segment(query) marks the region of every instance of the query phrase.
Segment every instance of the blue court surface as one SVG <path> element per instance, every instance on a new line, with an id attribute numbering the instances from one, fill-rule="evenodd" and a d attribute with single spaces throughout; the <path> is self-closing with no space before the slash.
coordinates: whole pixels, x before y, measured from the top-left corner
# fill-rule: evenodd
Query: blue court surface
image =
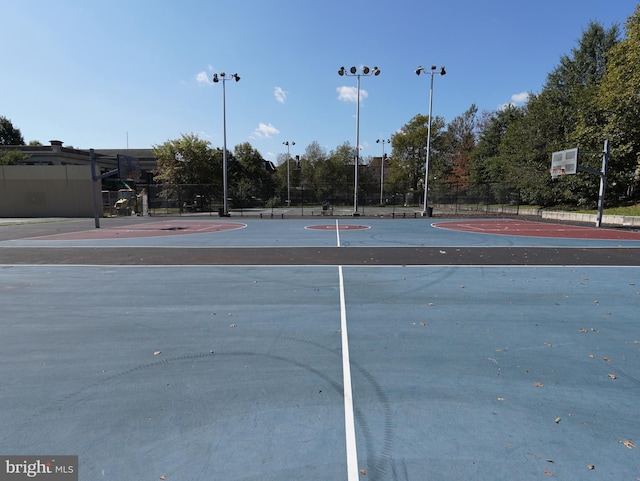
<path id="1" fill-rule="evenodd" d="M 540 479 L 637 481 L 640 477 L 640 267 L 633 265 L 589 266 L 558 262 L 551 265 L 376 265 L 124 265 L 118 263 L 11 262 L 12 251 L 62 252 L 71 245 L 100 258 L 100 247 L 121 247 L 123 259 L 129 249 L 168 247 L 196 251 L 206 248 L 265 247 L 265 257 L 272 247 L 384 247 L 435 246 L 444 253 L 457 246 L 496 247 L 525 246 L 635 249 L 640 241 L 539 238 L 449 231 L 432 227 L 428 220 L 244 220 L 242 229 L 197 234 L 63 240 L 60 226 L 48 226 L 49 233 L 0 241 L 0 427 L 0 453 L 8 455 L 78 455 L 80 480 L 419 480 L 527 480 Z M 368 228 L 306 228 L 311 225 L 364 226 Z"/>

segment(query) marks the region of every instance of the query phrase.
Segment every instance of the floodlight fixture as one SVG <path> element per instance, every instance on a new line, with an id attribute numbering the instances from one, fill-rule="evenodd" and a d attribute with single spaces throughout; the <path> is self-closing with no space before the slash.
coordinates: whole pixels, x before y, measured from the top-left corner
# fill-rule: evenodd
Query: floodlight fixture
<path id="1" fill-rule="evenodd" d="M 228 205 L 228 189 L 227 166 L 226 123 L 226 96 L 225 85 L 227 80 L 234 79 L 237 83 L 240 79 L 240 77 L 237 73 L 227 76 L 225 72 L 221 72 L 220 74 L 216 73 L 213 74 L 213 82 L 216 83 L 222 81 L 223 99 L 223 207 L 220 213 L 221 216 L 229 216 Z"/>
<path id="2" fill-rule="evenodd" d="M 353 216 L 359 216 L 358 207 L 358 182 L 359 156 L 360 145 L 359 134 L 359 126 L 360 122 L 359 118 L 360 106 L 360 78 L 363 76 L 378 76 L 381 71 L 376 65 L 371 69 L 367 66 L 362 66 L 359 74 L 357 67 L 353 66 L 349 70 L 350 74 L 346 72 L 345 67 L 340 67 L 338 74 L 343 77 L 344 75 L 357 77 L 357 100 L 356 123 L 356 136 L 355 157 L 354 204 Z"/>
<path id="3" fill-rule="evenodd" d="M 377 139 L 375 143 L 382 143 L 381 169 L 380 180 L 380 205 L 383 206 L 383 200 L 384 178 L 384 164 L 386 156 L 385 153 L 385 143 L 389 143 L 392 141 L 382 138 L 384 139 Z"/>
<path id="4" fill-rule="evenodd" d="M 284 143 L 282 144 L 287 146 L 287 207 L 291 207 L 290 184 L 290 162 L 291 158 L 290 153 L 290 146 L 294 146 L 295 145 L 295 141 L 286 141 L 281 143 Z"/>
<path id="5" fill-rule="evenodd" d="M 441 67 L 440 72 L 436 72 L 437 68 L 437 65 L 432 65 L 431 70 L 427 72 L 424 67 L 420 66 L 414 71 L 419 76 L 422 72 L 429 73 L 431 77 L 430 82 L 429 111 L 427 141 L 426 153 L 425 170 L 424 193 L 424 206 L 422 214 L 424 216 L 430 216 L 432 211 L 428 207 L 428 193 L 429 171 L 431 137 L 432 115 L 432 103 L 433 95 L 434 75 L 438 74 L 441 75 L 445 75 L 446 71 L 444 66 Z"/>

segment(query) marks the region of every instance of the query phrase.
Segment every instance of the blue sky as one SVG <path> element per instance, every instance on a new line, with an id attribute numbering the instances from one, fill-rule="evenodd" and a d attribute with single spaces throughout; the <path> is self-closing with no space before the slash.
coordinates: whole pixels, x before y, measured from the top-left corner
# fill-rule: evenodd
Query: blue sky
<path id="1" fill-rule="evenodd" d="M 107 0 L 0 0 L 0 11 L 3 54 L 0 76 L 0 113 L 20 129 L 26 141 L 38 140 L 44 144 L 53 139 L 78 148 L 148 148 L 191 132 L 221 148 L 223 144 L 222 84 L 210 82 L 214 72 L 239 73 L 240 82 L 226 82 L 227 148 L 247 141 L 267 159 L 275 161 L 286 151 L 285 141 L 295 142 L 290 155 L 300 154 L 314 140 L 330 152 L 345 142 L 356 145 L 356 78 L 337 76 L 339 67 L 379 66 L 381 75 L 361 78 L 360 137 L 363 158 L 382 154 L 377 139 L 388 138 L 417 114 L 428 114 L 429 75 L 415 76 L 417 66 L 446 66 L 447 75 L 434 77 L 433 114 L 450 121 L 475 103 L 480 111 L 497 109 L 510 102 L 522 102 L 528 92 L 538 93 L 563 54 L 570 54 L 590 20 L 608 27 L 616 23 L 622 27 L 639 2 L 635 0 L 538 0 L 534 2 L 515 0 L 398 0 L 389 3 L 376 0 L 324 0 L 320 2 L 285 0 Z"/>

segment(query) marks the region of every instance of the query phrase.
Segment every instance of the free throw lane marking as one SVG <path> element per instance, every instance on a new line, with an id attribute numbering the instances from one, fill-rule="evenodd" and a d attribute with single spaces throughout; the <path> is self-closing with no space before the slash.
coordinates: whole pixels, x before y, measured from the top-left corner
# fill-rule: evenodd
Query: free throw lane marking
<path id="1" fill-rule="evenodd" d="M 513 220 L 497 220 L 485 219 L 483 220 L 448 221 L 432 223 L 433 227 L 443 229 L 477 233 L 517 236 L 552 238 L 591 239 L 606 240 L 640 240 L 640 233 L 628 230 L 601 228 L 531 221 Z"/>
<path id="2" fill-rule="evenodd" d="M 346 305 L 344 291 L 343 268 L 339 266 L 340 309 L 341 313 L 341 329 L 342 351 L 344 401 L 346 442 L 347 468 L 347 481 L 357 481 L 359 478 L 355 429 L 355 422 L 353 405 L 351 377 L 346 314 Z"/>

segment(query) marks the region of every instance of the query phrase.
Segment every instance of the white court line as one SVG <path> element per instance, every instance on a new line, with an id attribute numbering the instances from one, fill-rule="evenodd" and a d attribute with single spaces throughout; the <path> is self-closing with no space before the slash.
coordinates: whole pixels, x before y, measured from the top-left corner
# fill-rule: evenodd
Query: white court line
<path id="1" fill-rule="evenodd" d="M 348 481 L 358 481 L 359 477 L 356 442 L 354 410 L 353 405 L 351 375 L 347 328 L 346 311 L 346 306 L 344 292 L 343 267 L 338 265 L 339 271 L 340 301 L 341 319 L 342 354 L 343 370 L 344 407 L 345 413 L 346 450 L 347 458 L 347 469 Z"/>
<path id="2" fill-rule="evenodd" d="M 337 243 L 337 247 L 340 247 L 340 242 L 339 227 L 339 223 L 338 219 L 335 220 L 336 226 L 336 231 Z"/>

